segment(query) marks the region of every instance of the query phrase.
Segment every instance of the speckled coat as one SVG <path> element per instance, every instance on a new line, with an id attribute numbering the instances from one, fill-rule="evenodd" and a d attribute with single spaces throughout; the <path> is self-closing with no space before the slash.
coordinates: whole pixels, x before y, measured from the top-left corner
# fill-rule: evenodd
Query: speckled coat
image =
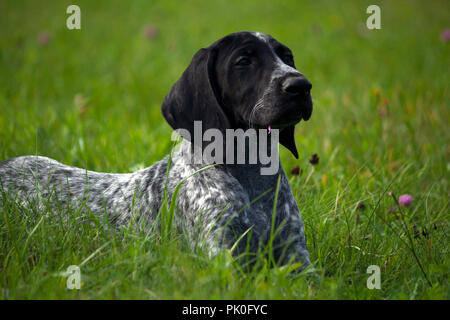
<path id="1" fill-rule="evenodd" d="M 104 216 L 106 211 L 110 220 L 117 225 L 127 225 L 132 216 L 138 221 L 151 223 L 158 219 L 158 213 L 163 201 L 164 189 L 166 185 L 169 202 L 177 184 L 188 177 L 181 186 L 176 201 L 176 223 L 187 231 L 193 245 L 206 245 L 212 255 L 219 249 L 232 246 L 241 235 L 250 229 L 247 236 L 239 241 L 236 252 L 242 252 L 249 242 L 249 252 L 256 252 L 261 245 L 266 245 L 270 235 L 274 199 L 278 175 L 264 176 L 259 174 L 260 165 L 216 165 L 193 175 L 192 174 L 206 165 L 202 164 L 193 165 L 186 161 L 183 150 L 189 147 L 190 142 L 184 141 L 181 151 L 173 153 L 167 183 L 166 178 L 169 156 L 148 168 L 132 173 L 123 174 L 101 173 L 68 166 L 49 158 L 37 156 L 26 156 L 10 159 L 0 163 L 0 179 L 3 190 L 14 197 L 17 201 L 26 206 L 35 201 L 41 206 L 45 206 L 41 198 L 46 200 L 56 208 L 64 207 L 69 203 L 74 210 L 83 205 L 96 215 Z M 275 220 L 274 230 L 281 226 L 273 244 L 275 258 L 282 263 L 287 262 L 290 258 L 299 259 L 305 266 L 309 264 L 309 256 L 306 246 L 302 220 L 284 171 L 280 165 L 279 175 L 281 175 Z"/>

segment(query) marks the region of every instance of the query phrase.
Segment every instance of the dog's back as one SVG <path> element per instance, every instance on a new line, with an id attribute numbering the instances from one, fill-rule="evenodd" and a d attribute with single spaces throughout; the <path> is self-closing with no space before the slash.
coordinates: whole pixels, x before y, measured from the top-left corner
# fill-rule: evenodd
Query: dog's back
<path id="1" fill-rule="evenodd" d="M 23 156 L 9 159 L 0 163 L 0 190 L 13 197 L 18 203 L 27 206 L 31 203 L 36 203 L 41 207 L 47 205 L 54 207 L 65 207 L 69 206 L 74 209 L 84 206 L 94 214 L 108 214 L 112 220 L 127 222 L 131 217 L 130 212 L 134 209 L 144 210 L 146 214 L 157 210 L 161 201 L 158 196 L 162 191 L 164 181 L 157 177 L 164 177 L 164 173 L 167 168 L 166 159 L 161 160 L 153 166 L 134 173 L 121 174 L 96 172 L 65 165 L 55 160 L 40 156 Z M 139 208 L 132 208 L 135 203 L 139 204 Z M 152 189 L 159 192 L 148 193 Z"/>

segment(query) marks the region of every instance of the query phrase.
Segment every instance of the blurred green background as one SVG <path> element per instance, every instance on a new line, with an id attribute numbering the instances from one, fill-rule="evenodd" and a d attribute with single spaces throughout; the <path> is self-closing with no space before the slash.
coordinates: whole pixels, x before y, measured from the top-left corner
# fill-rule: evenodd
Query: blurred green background
<path id="1" fill-rule="evenodd" d="M 325 279 L 320 287 L 304 291 L 278 287 L 274 292 L 267 278 L 244 284 L 235 279 L 234 289 L 197 287 L 184 278 L 171 278 L 174 293 L 156 288 L 154 298 L 209 298 L 306 298 L 448 298 L 448 181 L 450 166 L 449 128 L 449 80 L 450 44 L 443 32 L 450 27 L 450 2 L 444 1 L 243 1 L 75 1 L 81 8 L 81 30 L 68 30 L 66 9 L 73 1 L 0 1 L 0 160 L 24 154 L 45 155 L 67 164 L 98 171 L 125 172 L 149 166 L 170 152 L 170 128 L 161 115 L 160 104 L 197 50 L 232 32 L 246 30 L 268 33 L 292 49 L 297 67 L 313 84 L 314 111 L 311 119 L 297 126 L 296 137 L 301 159 L 295 160 L 284 148 L 280 148 L 283 163 L 304 219 L 312 257 Z M 409 193 L 415 198 L 414 206 L 405 212 L 410 233 L 414 227 L 429 234 L 414 240 L 433 286 L 427 284 L 410 251 L 401 240 L 406 237 L 395 217 L 395 204 L 385 193 L 392 189 L 396 194 Z M 385 265 L 384 291 L 368 291 L 365 287 L 365 270 L 369 264 Z M 145 297 L 146 279 L 144 274 L 136 295 L 105 290 L 84 291 L 80 297 Z M 15 297 L 39 297 L 39 287 L 28 283 L 26 277 L 17 275 Z M 381 7 L 381 30 L 368 30 L 366 7 L 375 3 Z M 3 260 L 3 288 L 11 288 L 14 269 Z M 214 277 L 193 262 L 187 270 L 196 277 Z M 378 215 L 401 229 L 399 235 L 392 234 Z M 1 242 L 5 252 L 14 251 L 6 235 Z M 49 269 L 32 263 L 27 268 L 45 274 Z M 320 159 L 319 165 L 313 166 L 307 160 L 316 152 Z M 290 174 L 291 167 L 300 166 L 300 175 Z M 136 287 L 124 273 L 115 276 L 128 279 L 130 288 Z M 91 270 L 101 270 L 101 259 Z M 67 291 L 61 291 L 55 297 L 66 297 Z M 71 262 L 61 257 L 61 267 Z"/>

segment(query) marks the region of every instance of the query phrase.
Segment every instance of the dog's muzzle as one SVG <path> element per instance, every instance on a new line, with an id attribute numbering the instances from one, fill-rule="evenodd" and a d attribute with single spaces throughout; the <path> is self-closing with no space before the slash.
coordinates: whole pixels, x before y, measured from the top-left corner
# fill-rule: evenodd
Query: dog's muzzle
<path id="1" fill-rule="evenodd" d="M 284 94 L 297 101 L 300 108 L 301 118 L 306 121 L 311 117 L 312 111 L 312 101 L 310 92 L 312 87 L 312 85 L 307 78 L 302 75 L 300 76 L 292 76 L 285 79 L 282 83 L 281 88 Z"/>

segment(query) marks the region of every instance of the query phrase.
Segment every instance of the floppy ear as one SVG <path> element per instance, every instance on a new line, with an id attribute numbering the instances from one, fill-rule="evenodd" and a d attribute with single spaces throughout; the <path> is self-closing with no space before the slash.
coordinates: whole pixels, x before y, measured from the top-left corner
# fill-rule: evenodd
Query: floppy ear
<path id="1" fill-rule="evenodd" d="M 216 91 L 213 73 L 216 57 L 215 49 L 209 48 L 200 49 L 194 56 L 190 64 L 184 72 L 179 80 L 175 83 L 166 97 L 162 105 L 162 113 L 166 120 L 173 129 L 185 129 L 189 131 L 192 138 L 194 137 L 194 121 L 202 121 L 202 131 L 212 128 L 216 128 L 223 131 L 227 128 L 230 128 L 230 124 L 216 96 Z"/>
<path id="2" fill-rule="evenodd" d="M 280 133 L 279 142 L 281 144 L 289 150 L 290 150 L 293 155 L 298 159 L 298 155 L 297 148 L 296 148 L 294 136 L 295 126 L 285 127 Z"/>

